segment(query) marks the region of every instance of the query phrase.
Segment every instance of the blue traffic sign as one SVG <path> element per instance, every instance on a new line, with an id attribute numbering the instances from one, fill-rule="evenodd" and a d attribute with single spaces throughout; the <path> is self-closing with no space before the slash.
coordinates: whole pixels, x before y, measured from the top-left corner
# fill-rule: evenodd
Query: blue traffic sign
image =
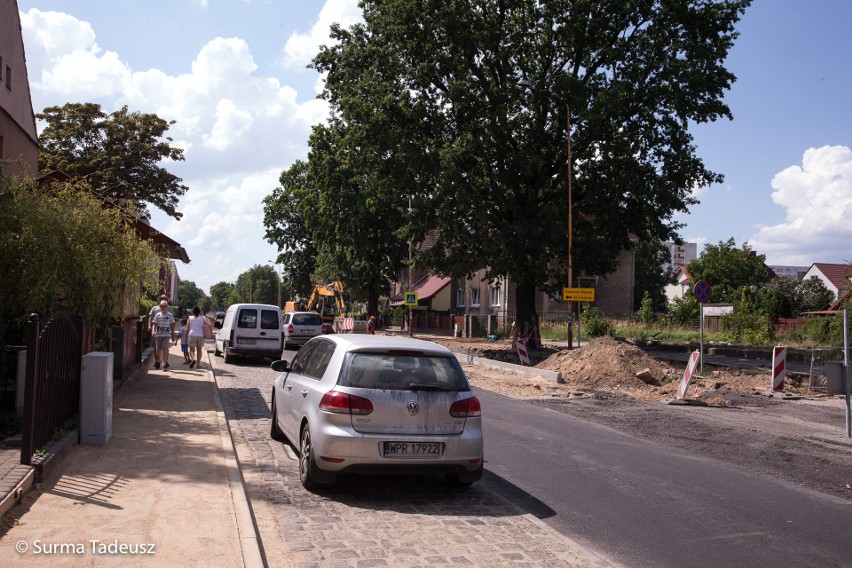
<path id="1" fill-rule="evenodd" d="M 712 295 L 712 289 L 710 283 L 706 281 L 702 280 L 695 284 L 693 292 L 694 296 L 698 302 L 703 303 L 707 303 L 711 299 Z"/>

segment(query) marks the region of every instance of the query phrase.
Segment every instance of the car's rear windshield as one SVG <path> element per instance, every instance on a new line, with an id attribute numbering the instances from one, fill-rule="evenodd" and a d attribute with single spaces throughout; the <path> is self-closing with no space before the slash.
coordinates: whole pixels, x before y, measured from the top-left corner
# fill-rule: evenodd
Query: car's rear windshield
<path id="1" fill-rule="evenodd" d="M 454 357 L 433 356 L 420 354 L 405 354 L 354 352 L 347 355 L 338 384 L 342 386 L 396 390 L 422 389 L 449 390 L 469 390 L 469 386 L 460 365 Z"/>
<path id="2" fill-rule="evenodd" d="M 306 314 L 294 314 L 292 322 L 295 325 L 313 325 L 317 326 L 322 325 L 321 317 L 317 314 L 311 313 Z"/>

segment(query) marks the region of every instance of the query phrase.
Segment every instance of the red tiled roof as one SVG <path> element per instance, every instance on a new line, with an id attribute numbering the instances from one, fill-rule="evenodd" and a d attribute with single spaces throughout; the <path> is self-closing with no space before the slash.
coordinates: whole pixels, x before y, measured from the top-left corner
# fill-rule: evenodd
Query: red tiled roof
<path id="1" fill-rule="evenodd" d="M 414 283 L 413 289 L 408 291 L 413 291 L 418 293 L 418 301 L 429 299 L 439 292 L 451 282 L 451 278 L 428 275 Z M 398 294 L 391 299 L 391 306 L 398 306 L 403 305 L 404 298 L 402 294 Z"/>
<path id="2" fill-rule="evenodd" d="M 852 276 L 852 266 L 845 264 L 814 263 L 814 265 L 835 287 L 843 289 L 849 286 L 848 281 Z"/>

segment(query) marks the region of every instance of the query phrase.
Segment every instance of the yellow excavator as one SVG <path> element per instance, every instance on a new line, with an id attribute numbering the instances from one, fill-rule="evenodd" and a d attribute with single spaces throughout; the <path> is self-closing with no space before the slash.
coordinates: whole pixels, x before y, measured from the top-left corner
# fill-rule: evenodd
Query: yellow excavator
<path id="1" fill-rule="evenodd" d="M 346 315 L 346 308 L 343 293 L 343 286 L 338 280 L 329 284 L 315 284 L 308 301 L 305 307 L 305 311 L 315 311 L 320 314 L 324 322 L 332 326 L 336 317 Z"/>

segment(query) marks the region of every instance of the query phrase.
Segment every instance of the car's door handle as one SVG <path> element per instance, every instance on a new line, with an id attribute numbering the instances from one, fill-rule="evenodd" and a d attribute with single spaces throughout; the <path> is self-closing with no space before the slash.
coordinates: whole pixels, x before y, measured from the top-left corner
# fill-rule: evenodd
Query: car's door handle
<path id="1" fill-rule="evenodd" d="M 308 393 L 308 391 L 307 390 L 303 390 L 302 392 L 301 390 L 301 393 L 303 397 L 307 397 Z"/>
<path id="2" fill-rule="evenodd" d="M 288 390 L 288 391 L 292 389 L 292 384 L 289 384 L 285 385 Z"/>
<path id="3" fill-rule="evenodd" d="M 259 335 L 264 336 L 266 335 L 266 332 L 260 332 Z"/>

